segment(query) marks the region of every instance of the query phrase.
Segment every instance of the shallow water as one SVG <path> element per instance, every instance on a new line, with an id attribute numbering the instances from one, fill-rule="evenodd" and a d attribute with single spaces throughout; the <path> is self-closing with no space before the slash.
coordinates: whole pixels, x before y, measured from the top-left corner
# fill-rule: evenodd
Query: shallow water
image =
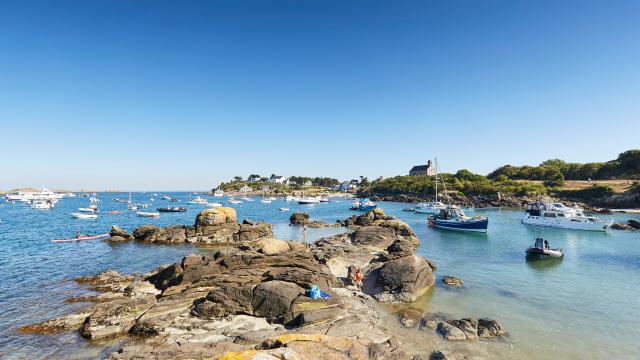
<path id="1" fill-rule="evenodd" d="M 598 233 L 530 227 L 519 223 L 521 212 L 504 210 L 476 211 L 490 217 L 489 234 L 468 234 L 438 230 L 428 227 L 422 215 L 400 211 L 407 204 L 381 203 L 385 211 L 408 222 L 422 240 L 418 253 L 436 262 L 438 269 L 437 276 L 451 275 L 463 278 L 466 286 L 460 290 L 451 290 L 438 286 L 420 306 L 427 312 L 441 312 L 454 316 L 490 317 L 500 320 L 509 332 L 507 341 L 441 345 L 448 348 L 472 349 L 493 358 L 530 359 L 566 358 L 602 358 L 633 359 L 639 357 L 640 289 L 640 233 L 622 232 Z M 106 212 L 115 209 L 125 210 L 125 205 L 111 201 L 112 197 L 126 198 L 127 194 L 106 194 L 99 194 L 101 212 L 98 220 L 78 220 L 70 217 L 70 213 L 88 204 L 88 198 L 64 198 L 54 210 L 38 211 L 21 204 L 0 206 L 0 264 L 4 273 L 0 288 L 0 357 L 20 358 L 61 357 L 97 357 L 112 343 L 88 343 L 72 332 L 51 336 L 16 334 L 17 327 L 67 313 L 83 305 L 62 303 L 65 298 L 87 292 L 69 279 L 79 276 L 90 275 L 111 268 L 121 272 L 145 272 L 159 265 L 179 261 L 184 254 L 211 251 L 183 245 L 164 246 L 133 243 L 109 244 L 101 240 L 59 244 L 51 243 L 51 239 L 74 237 L 76 231 L 88 234 L 107 233 L 113 223 L 129 230 L 146 223 L 163 226 L 171 224 L 191 224 L 202 205 L 185 205 L 189 195 L 174 193 L 190 211 L 183 213 L 165 213 L 158 219 L 139 218 L 132 212 L 109 216 Z M 303 240 L 301 228 L 288 226 L 288 216 L 295 211 L 309 211 L 313 219 L 331 222 L 352 215 L 348 200 L 308 206 L 280 201 L 264 204 L 257 200 L 235 206 L 239 217 L 272 222 L 277 238 Z M 542 236 L 554 246 L 565 248 L 565 258 L 559 262 L 525 262 L 524 251 L 533 241 L 533 236 Z M 307 242 L 344 230 L 335 228 L 308 229 Z M 135 202 L 149 202 L 150 193 L 135 193 Z M 155 206 L 176 205 L 155 197 Z M 636 215 L 617 214 L 616 219 L 640 218 Z M 284 206 L 291 208 L 289 212 L 277 211 Z"/>

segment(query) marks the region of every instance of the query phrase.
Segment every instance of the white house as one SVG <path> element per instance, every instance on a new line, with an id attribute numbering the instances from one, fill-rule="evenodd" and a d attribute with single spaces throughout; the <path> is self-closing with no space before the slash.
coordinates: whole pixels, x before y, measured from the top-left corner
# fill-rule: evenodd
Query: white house
<path id="1" fill-rule="evenodd" d="M 312 182 L 309 180 L 308 180 L 304 182 L 303 186 L 309 187 L 307 186 L 312 186 Z"/>
<path id="2" fill-rule="evenodd" d="M 268 179 L 269 183 L 280 184 L 285 184 L 287 180 L 286 177 L 282 176 L 272 175 L 269 180 Z"/>
<path id="3" fill-rule="evenodd" d="M 239 192 L 244 193 L 248 193 L 252 191 L 252 188 L 247 185 L 245 185 L 239 189 Z"/>
<path id="4" fill-rule="evenodd" d="M 259 180 L 262 178 L 258 175 L 251 175 L 249 178 L 249 182 L 253 183 L 261 181 Z"/>

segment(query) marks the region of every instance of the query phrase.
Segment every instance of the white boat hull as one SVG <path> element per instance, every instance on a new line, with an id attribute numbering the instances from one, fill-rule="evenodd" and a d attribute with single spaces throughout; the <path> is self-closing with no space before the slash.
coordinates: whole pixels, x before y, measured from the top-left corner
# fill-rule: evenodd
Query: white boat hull
<path id="1" fill-rule="evenodd" d="M 92 214 L 76 213 L 72 213 L 71 216 L 78 219 L 95 219 L 99 216 L 98 215 Z"/>
<path id="2" fill-rule="evenodd" d="M 612 222 L 595 221 L 573 221 L 568 219 L 556 218 L 550 218 L 550 219 L 534 216 L 525 216 L 522 220 L 522 224 L 555 228 L 590 231 L 600 231 L 604 232 L 608 230 L 612 224 Z"/>

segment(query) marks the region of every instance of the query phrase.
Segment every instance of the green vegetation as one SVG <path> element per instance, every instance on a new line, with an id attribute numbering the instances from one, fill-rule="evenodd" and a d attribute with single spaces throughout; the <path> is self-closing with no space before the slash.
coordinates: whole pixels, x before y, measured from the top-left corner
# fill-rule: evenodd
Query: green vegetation
<path id="1" fill-rule="evenodd" d="M 604 185 L 595 185 L 588 188 L 577 190 L 562 190 L 556 189 L 552 191 L 552 195 L 562 198 L 587 202 L 591 200 L 601 198 L 607 196 L 613 195 L 615 193 L 611 187 Z"/>
<path id="2" fill-rule="evenodd" d="M 602 163 L 588 163 L 584 164 L 576 163 L 568 163 L 559 159 L 554 159 L 545 161 L 538 166 L 516 166 L 506 165 L 497 169 L 488 175 L 487 178 L 494 179 L 503 175 L 512 180 L 538 180 L 559 183 L 559 174 L 563 175 L 563 180 L 589 180 L 640 179 L 640 150 L 629 150 L 619 154 L 617 159 Z"/>
<path id="3" fill-rule="evenodd" d="M 547 194 L 548 190 L 543 184 L 512 180 L 503 175 L 492 180 L 484 176 L 472 173 L 464 169 L 454 174 L 441 174 L 449 193 L 458 192 L 468 196 L 493 195 L 499 192 L 504 195 L 526 196 L 533 197 Z M 372 181 L 369 187 L 360 191 L 361 195 L 395 196 L 402 195 L 425 198 L 434 196 L 435 190 L 435 178 L 423 176 L 396 176 L 396 177 Z M 443 184 L 439 181 L 438 188 L 439 192 L 443 191 Z"/>

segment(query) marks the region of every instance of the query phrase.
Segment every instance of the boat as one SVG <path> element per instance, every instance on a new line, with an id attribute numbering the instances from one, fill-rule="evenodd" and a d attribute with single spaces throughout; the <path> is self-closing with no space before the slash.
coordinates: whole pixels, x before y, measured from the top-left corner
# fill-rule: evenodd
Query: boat
<path id="1" fill-rule="evenodd" d="M 113 215 L 117 215 L 122 213 L 118 210 L 112 210 L 114 211 L 107 212 L 107 214 Z"/>
<path id="2" fill-rule="evenodd" d="M 166 195 L 164 195 L 160 198 L 163 200 L 171 200 L 172 198 Z"/>
<path id="3" fill-rule="evenodd" d="M 216 189 L 214 192 L 213 196 L 216 197 L 223 197 L 224 195 L 224 191 L 219 189 Z"/>
<path id="4" fill-rule="evenodd" d="M 222 203 L 214 202 L 212 203 L 207 203 L 206 206 L 211 207 L 222 207 L 223 205 Z"/>
<path id="5" fill-rule="evenodd" d="M 527 259 L 531 259 L 558 258 L 562 258 L 564 255 L 562 248 L 550 248 L 548 242 L 542 238 L 536 238 L 534 246 L 530 247 L 526 250 Z"/>
<path id="6" fill-rule="evenodd" d="M 89 206 L 91 207 L 83 208 L 78 208 L 78 211 L 86 213 L 96 213 L 100 211 L 95 207 Z"/>
<path id="7" fill-rule="evenodd" d="M 488 217 L 476 216 L 472 217 L 466 216 L 462 210 L 456 207 L 448 206 L 446 209 L 442 209 L 439 213 L 428 217 L 428 224 L 438 228 L 459 231 L 482 232 L 486 234 L 488 226 Z"/>
<path id="8" fill-rule="evenodd" d="M 186 208 L 182 207 L 162 207 L 155 209 L 159 212 L 186 212 L 187 210 Z"/>
<path id="9" fill-rule="evenodd" d="M 369 211 L 373 210 L 377 208 L 377 204 L 368 199 L 363 199 L 360 203 L 358 207 L 358 210 L 361 211 Z"/>
<path id="10" fill-rule="evenodd" d="M 417 204 L 416 205 L 414 209 L 415 213 L 434 214 L 439 213 L 441 209 L 446 209 L 447 206 L 441 202 L 425 202 Z"/>
<path id="11" fill-rule="evenodd" d="M 246 202 L 251 202 L 255 200 L 249 197 L 243 197 L 240 199 Z"/>
<path id="12" fill-rule="evenodd" d="M 64 195 L 67 197 L 76 197 L 76 193 L 75 195 L 73 192 L 69 192 Z"/>
<path id="13" fill-rule="evenodd" d="M 93 236 L 83 235 L 72 238 L 64 239 L 59 239 L 51 240 L 51 242 L 58 243 L 65 242 L 82 241 L 99 239 L 108 237 L 110 236 L 109 232 L 104 234 L 95 235 Z"/>
<path id="14" fill-rule="evenodd" d="M 299 199 L 298 200 L 298 204 L 306 205 L 315 204 L 319 203 L 320 202 L 318 198 L 314 197 L 303 197 Z"/>
<path id="15" fill-rule="evenodd" d="M 319 200 L 320 203 L 327 203 L 331 201 L 326 197 L 320 197 Z"/>
<path id="16" fill-rule="evenodd" d="M 261 201 L 262 203 L 269 204 L 273 201 L 272 200 L 268 198 L 263 198 Z"/>
<path id="17" fill-rule="evenodd" d="M 157 218 L 160 216 L 160 212 L 145 212 L 139 211 L 135 213 L 138 215 L 136 216 L 143 217 L 150 217 Z"/>
<path id="18" fill-rule="evenodd" d="M 5 198 L 10 201 L 18 201 L 29 202 L 35 200 L 44 200 L 57 201 L 63 198 L 65 194 L 60 194 L 50 191 L 43 187 L 43 190 L 39 192 L 24 192 L 20 191 L 16 193 L 12 194 L 6 194 Z"/>
<path id="19" fill-rule="evenodd" d="M 613 220 L 608 221 L 602 220 L 592 216 L 587 216 L 581 208 L 575 207 L 568 207 L 561 203 L 545 202 L 540 201 L 529 204 L 521 221 L 523 224 L 567 229 L 593 231 L 607 231 L 613 223 Z"/>
<path id="20" fill-rule="evenodd" d="M 128 210 L 135 211 L 139 208 L 137 206 L 136 207 L 132 200 L 131 192 L 129 192 L 129 197 L 127 202 L 127 206 Z"/>
<path id="21" fill-rule="evenodd" d="M 207 204 L 208 202 L 208 200 L 197 196 L 196 198 L 191 200 L 186 203 L 188 204 Z"/>
<path id="22" fill-rule="evenodd" d="M 296 201 L 296 202 L 300 200 L 300 198 L 295 196 L 288 195 L 285 197 L 285 201 L 289 202 Z"/>
<path id="23" fill-rule="evenodd" d="M 290 210 L 289 208 L 283 207 L 278 209 L 280 210 L 278 211 L 282 211 L 285 212 Z"/>
<path id="24" fill-rule="evenodd" d="M 243 202 L 232 197 L 228 201 L 229 204 L 240 204 Z"/>
<path id="25" fill-rule="evenodd" d="M 30 204 L 30 205 L 32 209 L 41 210 L 47 210 L 52 208 L 55 207 L 55 202 L 50 200 L 32 200 Z"/>
<path id="26" fill-rule="evenodd" d="M 79 213 L 72 213 L 71 216 L 78 219 L 95 219 L 99 216 L 95 214 Z"/>

